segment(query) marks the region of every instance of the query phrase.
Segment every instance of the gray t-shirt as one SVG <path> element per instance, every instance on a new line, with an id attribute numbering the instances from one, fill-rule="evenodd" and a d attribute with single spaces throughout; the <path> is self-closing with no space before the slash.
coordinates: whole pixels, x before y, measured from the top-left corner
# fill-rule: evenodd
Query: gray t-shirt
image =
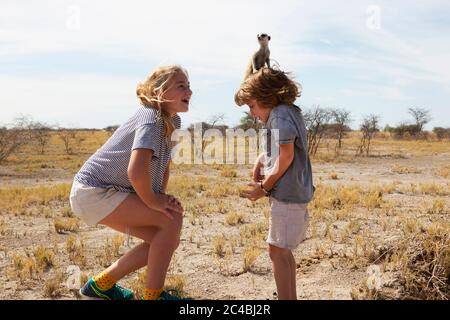
<path id="1" fill-rule="evenodd" d="M 271 145 L 271 137 L 276 137 L 276 133 L 271 135 L 271 130 L 278 129 L 278 140 L 274 140 L 276 149 L 279 153 L 279 145 L 294 143 L 294 160 L 282 177 L 278 180 L 271 191 L 271 196 L 280 201 L 294 203 L 307 203 L 312 199 L 314 191 L 311 163 L 308 155 L 307 138 L 307 132 L 301 109 L 296 106 L 280 105 L 272 109 L 265 127 L 268 131 L 267 140 L 265 146 L 266 157 L 265 162 L 266 163 L 265 170 L 266 174 L 272 169 L 279 154 L 272 154 Z"/>
<path id="2" fill-rule="evenodd" d="M 149 149 L 153 150 L 153 155 L 150 163 L 149 170 L 152 180 L 152 188 L 155 193 L 159 193 L 162 191 L 164 174 L 171 156 L 171 147 L 166 141 L 164 137 L 164 129 L 163 120 L 158 111 L 152 108 L 144 107 L 140 107 L 134 115 L 129 120 L 119 127 L 103 146 L 94 153 L 85 163 L 76 175 L 74 179 L 83 184 L 89 186 L 103 188 L 113 188 L 120 191 L 127 192 L 135 192 L 128 178 L 127 170 L 132 150 L 140 148 Z M 179 115 L 173 115 L 172 121 L 176 129 L 181 128 L 181 121 Z"/>

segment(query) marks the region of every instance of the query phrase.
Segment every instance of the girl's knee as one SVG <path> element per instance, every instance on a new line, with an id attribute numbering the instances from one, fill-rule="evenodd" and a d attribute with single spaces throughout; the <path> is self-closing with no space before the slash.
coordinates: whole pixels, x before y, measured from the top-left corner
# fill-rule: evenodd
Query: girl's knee
<path id="1" fill-rule="evenodd" d="M 175 231 L 176 232 L 180 232 L 182 227 L 183 220 L 183 216 L 182 215 L 177 213 L 173 213 L 173 219 L 168 219 L 167 217 L 167 222 L 163 227 L 163 228 L 167 228 Z"/>

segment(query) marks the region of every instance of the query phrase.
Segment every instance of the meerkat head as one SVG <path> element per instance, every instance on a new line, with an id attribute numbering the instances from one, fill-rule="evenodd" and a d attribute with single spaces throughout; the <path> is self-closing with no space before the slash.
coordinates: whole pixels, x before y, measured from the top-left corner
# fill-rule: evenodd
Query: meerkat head
<path id="1" fill-rule="evenodd" d="M 257 38 L 260 44 L 268 44 L 268 43 L 271 39 L 271 37 L 269 35 L 265 33 L 262 33 L 257 35 Z"/>

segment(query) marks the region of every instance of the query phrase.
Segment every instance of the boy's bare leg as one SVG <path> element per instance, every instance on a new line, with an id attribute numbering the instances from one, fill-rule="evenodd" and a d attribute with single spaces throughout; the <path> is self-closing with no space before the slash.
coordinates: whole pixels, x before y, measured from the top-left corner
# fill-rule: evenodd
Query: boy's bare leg
<path id="1" fill-rule="evenodd" d="M 294 271 L 291 270 L 292 259 L 293 259 L 291 251 L 288 249 L 280 248 L 269 244 L 269 255 L 272 261 L 274 276 L 277 288 L 278 300 L 295 300 L 297 296 L 293 296 L 292 281 L 292 275 Z"/>
<path id="2" fill-rule="evenodd" d="M 296 281 L 296 264 L 295 259 L 293 255 L 291 249 L 290 251 L 290 260 L 291 278 L 291 282 L 290 280 L 291 286 L 291 297 L 293 300 L 297 300 Z"/>

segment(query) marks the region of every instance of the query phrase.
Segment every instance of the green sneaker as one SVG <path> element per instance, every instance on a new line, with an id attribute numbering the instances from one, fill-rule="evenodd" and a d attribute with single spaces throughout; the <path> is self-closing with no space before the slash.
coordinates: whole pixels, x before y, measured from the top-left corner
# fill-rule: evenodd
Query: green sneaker
<path id="1" fill-rule="evenodd" d="M 99 300 L 103 299 L 110 300 L 132 300 L 134 296 L 132 291 L 128 289 L 124 288 L 117 284 L 116 284 L 111 288 L 107 290 L 103 290 L 98 287 L 93 279 L 94 278 L 90 278 L 85 285 L 81 288 L 79 292 L 83 300 L 84 299 Z"/>
<path id="2" fill-rule="evenodd" d="M 187 298 L 189 297 L 182 298 L 177 289 L 169 289 L 161 292 L 160 297 L 156 300 L 194 300 L 191 298 Z"/>

